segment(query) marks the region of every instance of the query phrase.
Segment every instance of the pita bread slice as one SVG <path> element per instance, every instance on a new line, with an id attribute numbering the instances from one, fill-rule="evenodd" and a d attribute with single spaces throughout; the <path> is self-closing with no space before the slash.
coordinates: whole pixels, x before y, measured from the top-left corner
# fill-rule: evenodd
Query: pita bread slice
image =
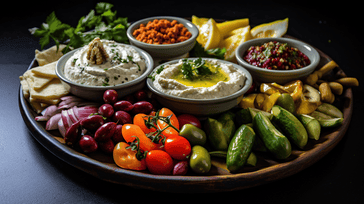
<path id="1" fill-rule="evenodd" d="M 65 88 L 62 83 L 58 78 L 54 78 L 46 86 L 39 90 L 35 90 L 34 88 L 30 87 L 30 94 L 33 98 L 38 100 L 47 99 L 56 99 L 66 95 L 70 92 L 69 91 L 65 89 Z"/>
<path id="2" fill-rule="evenodd" d="M 19 77 L 22 88 L 22 91 L 25 98 L 28 100 L 30 96 L 28 83 L 27 82 L 25 78 L 26 77 L 20 76 Z"/>
<path id="3" fill-rule="evenodd" d="M 57 78 L 56 72 L 55 72 L 57 61 L 54 61 L 54 62 L 47 64 L 43 66 L 39 66 L 32 69 L 30 69 L 36 76 L 45 77 L 53 78 Z"/>
<path id="4" fill-rule="evenodd" d="M 60 98 L 51 99 L 47 99 L 41 98 L 43 99 L 36 98 L 32 98 L 34 97 L 30 96 L 29 101 L 32 102 L 37 102 L 41 103 L 41 104 L 43 108 L 44 105 L 42 105 L 43 103 L 46 104 L 51 105 L 55 105 L 59 103 L 61 101 Z"/>
<path id="5" fill-rule="evenodd" d="M 37 76 L 30 70 L 29 70 L 25 72 L 23 76 L 27 81 L 29 86 L 35 89 L 35 90 L 39 90 L 46 86 L 52 79 L 53 78 L 45 77 L 41 77 Z"/>
<path id="6" fill-rule="evenodd" d="M 61 44 L 60 43 L 58 53 L 57 51 L 57 47 L 56 45 L 48 49 L 42 51 L 36 50 L 35 51 L 35 57 L 37 61 L 39 66 L 42 66 L 58 60 L 61 56 L 63 56 L 62 50 L 67 46 L 63 44 Z"/>

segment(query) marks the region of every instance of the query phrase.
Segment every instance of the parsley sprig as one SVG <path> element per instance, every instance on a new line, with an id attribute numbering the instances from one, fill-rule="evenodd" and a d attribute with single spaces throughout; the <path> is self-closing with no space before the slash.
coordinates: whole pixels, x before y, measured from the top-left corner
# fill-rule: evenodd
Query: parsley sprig
<path id="1" fill-rule="evenodd" d="M 182 72 L 184 78 L 191 80 L 193 80 L 193 77 L 199 75 L 208 75 L 212 74 L 211 70 L 206 66 L 205 65 L 205 60 L 203 60 L 200 56 L 199 58 L 195 60 L 191 60 L 187 59 L 186 58 L 182 60 L 181 72 Z"/>
<path id="2" fill-rule="evenodd" d="M 128 43 L 128 39 L 126 35 L 126 31 L 128 26 L 127 18 L 118 17 L 116 16 L 117 12 L 110 9 L 114 6 L 109 3 L 101 2 L 96 5 L 95 10 L 91 10 L 87 15 L 80 18 L 76 27 L 73 27 L 67 24 L 63 23 L 56 17 L 55 12 L 53 12 L 47 17 L 45 22 L 38 28 L 29 29 L 33 36 L 40 37 L 40 44 L 42 49 L 49 44 L 52 39 L 58 48 L 60 43 L 62 43 L 68 40 L 67 47 L 61 52 L 65 53 L 69 51 L 70 47 L 77 48 L 81 47 L 92 41 L 95 37 L 99 37 L 101 39 L 114 40 L 123 43 Z M 93 30 L 87 33 L 86 30 Z"/>

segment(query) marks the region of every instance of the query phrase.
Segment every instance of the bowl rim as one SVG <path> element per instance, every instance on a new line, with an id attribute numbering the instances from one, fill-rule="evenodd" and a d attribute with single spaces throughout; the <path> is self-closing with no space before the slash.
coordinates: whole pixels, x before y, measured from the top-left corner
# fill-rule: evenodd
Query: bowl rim
<path id="1" fill-rule="evenodd" d="M 246 80 L 245 78 L 245 83 L 243 87 L 239 90 L 231 95 L 219 98 L 207 99 L 198 99 L 184 98 L 176 96 L 169 95 L 162 92 L 155 88 L 151 78 L 148 78 L 146 83 L 149 89 L 154 93 L 162 97 L 166 98 L 170 100 L 177 101 L 181 102 L 182 101 L 189 103 L 208 104 L 225 102 L 229 100 L 235 99 L 241 96 L 249 90 L 253 82 L 253 79 L 251 75 L 248 70 L 243 67 L 242 66 L 235 63 L 224 60 L 212 58 L 203 58 L 201 59 L 217 60 L 223 63 L 226 63 L 231 64 L 236 68 L 240 70 L 244 73 Z M 159 65 L 152 70 L 151 75 L 160 67 L 168 64 L 172 64 L 180 61 L 182 59 L 176 59 L 164 63 Z M 193 60 L 196 59 L 200 59 L 197 57 L 184 58 Z"/>
<path id="2" fill-rule="evenodd" d="M 147 52 L 135 46 L 127 44 L 121 43 L 119 43 L 119 44 L 131 47 L 137 51 L 146 61 L 146 65 L 147 65 L 145 72 L 141 75 L 135 79 L 131 81 L 113 86 L 93 86 L 85 85 L 74 82 L 70 80 L 66 77 L 65 76 L 63 72 L 65 67 L 61 64 L 66 64 L 67 60 L 77 51 L 82 49 L 83 47 L 78 48 L 71 51 L 65 54 L 57 61 L 56 66 L 56 74 L 61 80 L 62 81 L 70 85 L 80 87 L 78 88 L 97 90 L 115 89 L 119 89 L 128 87 L 132 86 L 141 82 L 147 78 L 153 69 L 154 65 L 154 61 L 150 54 Z"/>
<path id="3" fill-rule="evenodd" d="M 150 17 L 142 19 L 139 20 L 131 24 L 128 28 L 126 33 L 129 40 L 133 42 L 135 44 L 150 48 L 161 48 L 166 49 L 173 48 L 186 45 L 191 43 L 194 42 L 199 34 L 199 31 L 196 25 L 195 25 L 190 21 L 186 19 L 178 17 L 170 16 L 153 16 L 155 17 Z M 175 43 L 171 44 L 151 44 L 143 42 L 140 41 L 135 38 L 132 34 L 133 31 L 138 28 L 141 23 L 151 21 L 155 19 L 159 19 L 176 20 L 180 23 L 184 24 L 185 27 L 190 31 L 192 35 L 189 39 L 182 42 Z"/>
<path id="4" fill-rule="evenodd" d="M 315 69 L 319 63 L 320 59 L 320 56 L 317 50 L 312 46 L 302 41 L 290 38 L 282 37 L 271 37 L 269 38 L 260 38 L 254 39 L 244 42 L 237 47 L 235 54 L 238 63 L 245 67 L 250 71 L 254 71 L 274 75 L 274 74 L 291 75 L 303 74 L 304 73 L 311 69 Z M 276 41 L 288 43 L 292 46 L 295 46 L 291 44 L 301 44 L 300 45 L 300 46 L 305 48 L 308 52 L 312 52 L 313 53 L 313 57 L 309 58 L 311 62 L 310 64 L 304 67 L 298 69 L 292 70 L 271 70 L 263 68 L 258 67 L 250 64 L 243 59 L 242 56 L 249 47 L 255 45 L 261 44 L 270 41 Z M 242 49 L 246 47 L 246 49 Z M 300 51 L 302 52 L 301 48 Z"/>

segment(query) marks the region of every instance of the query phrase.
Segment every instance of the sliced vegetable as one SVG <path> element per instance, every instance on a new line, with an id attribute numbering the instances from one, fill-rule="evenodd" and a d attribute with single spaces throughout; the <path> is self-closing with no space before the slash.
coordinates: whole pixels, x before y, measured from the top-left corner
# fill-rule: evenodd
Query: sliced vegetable
<path id="1" fill-rule="evenodd" d="M 271 113 L 257 109 L 253 108 L 249 108 L 249 109 L 252 119 L 253 120 L 257 113 L 260 112 L 264 115 L 270 120 L 272 119 L 273 115 Z"/>
<path id="2" fill-rule="evenodd" d="M 257 95 L 257 93 L 252 93 L 248 95 L 243 97 L 243 99 L 239 102 L 238 106 L 245 109 L 250 108 L 255 108 L 254 102 Z"/>
<path id="3" fill-rule="evenodd" d="M 309 115 L 303 114 L 299 114 L 298 113 L 297 118 L 303 124 L 306 129 L 309 138 L 312 139 L 318 140 L 320 136 L 321 132 L 321 126 L 318 120 L 317 120 L 313 117 Z"/>
<path id="4" fill-rule="evenodd" d="M 274 104 L 275 105 L 278 99 L 281 95 L 281 93 L 277 92 L 278 93 L 274 93 L 267 97 L 264 101 L 262 105 L 262 110 L 265 111 L 269 112 L 272 108 Z"/>
<path id="5" fill-rule="evenodd" d="M 316 110 L 319 105 L 321 104 L 320 93 L 318 90 L 313 87 L 309 85 L 305 84 L 303 87 L 303 94 L 301 95 L 301 99 L 299 103 L 298 104 L 296 111 L 297 114 L 309 114 Z"/>
<path id="6" fill-rule="evenodd" d="M 254 152 L 251 152 L 246 162 L 246 165 L 251 166 L 256 166 L 257 162 L 257 157 Z"/>
<path id="7" fill-rule="evenodd" d="M 295 144 L 300 148 L 303 149 L 307 143 L 308 139 L 308 135 L 306 130 L 302 123 L 291 113 L 283 108 L 277 105 L 274 105 L 272 109 L 273 117 L 272 121 L 273 120 L 283 132 L 283 134 L 287 137 Z"/>
<path id="8" fill-rule="evenodd" d="M 320 102 L 320 95 L 319 91 L 315 88 L 309 85 L 305 84 L 304 86 L 303 84 L 303 92 L 304 100 L 308 100 L 307 101 L 312 103 L 316 103 Z"/>
<path id="9" fill-rule="evenodd" d="M 207 138 L 209 142 L 213 149 L 214 150 L 221 150 L 226 151 L 228 148 L 229 143 L 228 142 L 229 137 L 225 135 L 223 131 L 223 124 L 217 120 L 212 118 L 207 118 L 207 119 L 204 125 L 204 128 L 208 136 Z"/>
<path id="10" fill-rule="evenodd" d="M 264 101 L 268 98 L 268 95 L 264 93 L 258 93 L 255 99 L 254 103 L 254 107 L 258 109 L 262 110 Z"/>
<path id="11" fill-rule="evenodd" d="M 275 104 L 280 106 L 292 113 L 295 113 L 295 104 L 293 99 L 291 95 L 287 93 L 282 93 L 278 98 Z"/>
<path id="12" fill-rule="evenodd" d="M 272 153 L 275 158 L 280 159 L 284 159 L 288 158 L 291 154 L 291 145 L 289 141 L 282 133 L 278 131 L 268 118 L 261 112 L 258 112 L 255 116 L 253 120 L 253 125 L 255 132 L 262 140 L 265 146 L 268 150 L 268 151 Z"/>
<path id="13" fill-rule="evenodd" d="M 343 121 L 343 118 L 334 118 L 330 116 L 320 112 L 316 111 L 315 111 L 311 114 L 310 114 L 311 116 L 318 120 L 321 126 L 321 127 L 328 128 L 336 127 L 341 125 Z"/>
<path id="14" fill-rule="evenodd" d="M 219 118 L 217 119 L 222 125 L 222 130 L 225 135 L 225 139 L 226 137 L 228 144 L 232 138 L 233 137 L 236 130 L 236 127 L 234 122 L 235 114 L 230 111 L 228 111 L 226 112 L 221 114 Z"/>
<path id="15" fill-rule="evenodd" d="M 328 103 L 323 103 L 317 107 L 317 111 L 321 112 L 327 115 L 338 118 L 343 118 L 343 113 L 336 107 L 335 106 Z"/>

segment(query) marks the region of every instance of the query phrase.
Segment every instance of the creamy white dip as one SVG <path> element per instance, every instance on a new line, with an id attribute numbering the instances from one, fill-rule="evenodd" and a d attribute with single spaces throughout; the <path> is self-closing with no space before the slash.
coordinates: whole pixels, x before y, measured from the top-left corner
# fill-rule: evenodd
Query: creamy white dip
<path id="1" fill-rule="evenodd" d="M 86 57 L 87 56 L 88 44 L 75 52 L 73 56 L 69 58 L 65 65 L 64 73 L 67 78 L 72 81 L 80 84 L 92 86 L 113 86 L 131 81 L 142 75 L 146 69 L 146 62 L 136 50 L 130 46 L 107 40 L 101 40 L 107 53 L 108 53 L 109 57 L 106 61 L 99 65 L 93 64 L 88 61 Z"/>
<path id="2" fill-rule="evenodd" d="M 177 63 L 165 65 L 163 70 L 160 74 L 156 74 L 154 79 L 153 84 L 158 90 L 164 93 L 169 95 L 176 96 L 184 98 L 199 99 L 212 99 L 219 98 L 231 95 L 239 90 L 244 86 L 246 78 L 243 72 L 234 67 L 232 64 L 226 63 L 221 63 L 221 61 L 213 59 L 205 59 L 206 63 L 209 63 L 220 67 L 229 77 L 229 81 L 218 81 L 215 85 L 208 87 L 199 87 L 187 86 L 171 78 L 180 71 L 182 64 L 182 60 L 178 61 Z"/>

